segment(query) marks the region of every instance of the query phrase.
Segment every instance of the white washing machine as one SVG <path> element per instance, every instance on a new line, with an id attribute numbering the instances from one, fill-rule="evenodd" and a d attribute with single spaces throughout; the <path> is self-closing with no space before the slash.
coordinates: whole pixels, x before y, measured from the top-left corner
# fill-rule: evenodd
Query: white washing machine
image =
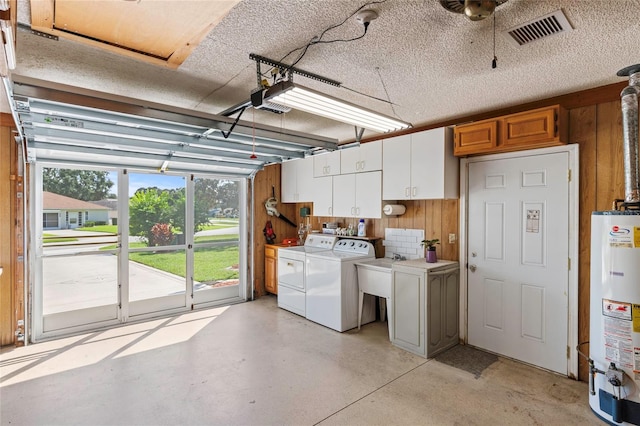
<path id="1" fill-rule="evenodd" d="M 306 318 L 310 320 L 340 332 L 354 328 L 358 326 L 359 290 L 355 263 L 367 259 L 375 259 L 374 245 L 367 241 L 351 239 L 342 239 L 337 242 L 332 250 L 306 254 Z M 362 317 L 362 324 L 374 321 L 376 312 L 375 305 L 375 296 L 365 295 Z"/>
<path id="2" fill-rule="evenodd" d="M 307 236 L 304 246 L 298 246 L 282 248 L 278 249 L 278 306 L 283 309 L 290 311 L 305 317 L 306 310 L 305 287 L 305 261 L 307 253 L 312 253 L 331 250 L 337 241 L 337 237 L 333 235 L 325 235 L 311 234 Z"/>

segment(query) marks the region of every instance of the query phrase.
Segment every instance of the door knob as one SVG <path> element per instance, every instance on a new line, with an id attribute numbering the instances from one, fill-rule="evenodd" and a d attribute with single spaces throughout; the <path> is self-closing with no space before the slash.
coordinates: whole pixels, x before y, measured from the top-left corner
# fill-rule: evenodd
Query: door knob
<path id="1" fill-rule="evenodd" d="M 477 266 L 473 264 L 468 266 L 470 267 L 469 268 L 471 272 L 475 272 L 477 268 Z"/>

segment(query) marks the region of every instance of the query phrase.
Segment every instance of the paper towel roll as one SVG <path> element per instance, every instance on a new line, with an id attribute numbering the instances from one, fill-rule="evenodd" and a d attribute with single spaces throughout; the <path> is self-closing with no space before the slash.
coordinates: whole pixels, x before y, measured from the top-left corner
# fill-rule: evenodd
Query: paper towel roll
<path id="1" fill-rule="evenodd" d="M 396 204 L 388 204 L 383 207 L 383 213 L 388 216 L 395 216 L 404 214 L 406 210 L 405 206 Z"/>

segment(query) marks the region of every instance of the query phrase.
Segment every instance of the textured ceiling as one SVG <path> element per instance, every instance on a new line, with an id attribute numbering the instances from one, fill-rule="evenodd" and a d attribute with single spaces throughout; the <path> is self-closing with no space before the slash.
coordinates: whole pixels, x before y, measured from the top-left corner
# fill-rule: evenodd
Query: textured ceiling
<path id="1" fill-rule="evenodd" d="M 337 88 L 298 76 L 298 83 L 420 126 L 621 81 L 616 72 L 623 67 L 640 62 L 640 0 L 511 0 L 496 9 L 496 52 L 499 66 L 492 70 L 493 46 L 493 19 L 473 22 L 461 15 L 448 12 L 435 0 L 389 0 L 369 3 L 379 15 L 363 38 L 353 42 L 312 45 L 296 67 L 341 82 L 343 87 Z M 323 39 L 348 39 L 361 35 L 362 27 L 351 15 L 367 2 L 347 0 L 243 0 L 214 28 L 178 69 L 165 68 L 66 40 L 53 41 L 19 29 L 17 39 L 17 67 L 14 74 L 215 114 L 246 100 L 256 85 L 256 65 L 249 57 L 250 52 L 279 61 L 293 49 L 303 46 L 326 29 L 348 18 L 344 24 L 326 33 Z M 295 111 L 281 115 L 248 109 L 242 119 L 348 141 L 355 138 L 354 127 Z M 502 31 L 563 8 L 574 30 L 518 47 Z M 29 2 L 22 0 L 17 7 L 21 24 L 29 24 Z M 288 64 L 295 59 L 295 53 L 282 61 Z M 376 136 L 373 132 L 365 131 L 364 137 Z"/>

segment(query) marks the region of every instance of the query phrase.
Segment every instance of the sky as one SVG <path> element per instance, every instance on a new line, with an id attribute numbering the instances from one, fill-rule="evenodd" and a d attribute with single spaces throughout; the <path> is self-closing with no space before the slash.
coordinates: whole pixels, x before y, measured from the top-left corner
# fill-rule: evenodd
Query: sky
<path id="1" fill-rule="evenodd" d="M 135 173 L 129 173 L 129 198 L 140 188 L 155 187 L 162 189 L 168 189 L 183 188 L 185 185 L 183 177 L 177 176 L 157 174 Z M 111 189 L 110 192 L 117 194 L 117 172 L 109 172 L 109 179 L 115 182 Z"/>

